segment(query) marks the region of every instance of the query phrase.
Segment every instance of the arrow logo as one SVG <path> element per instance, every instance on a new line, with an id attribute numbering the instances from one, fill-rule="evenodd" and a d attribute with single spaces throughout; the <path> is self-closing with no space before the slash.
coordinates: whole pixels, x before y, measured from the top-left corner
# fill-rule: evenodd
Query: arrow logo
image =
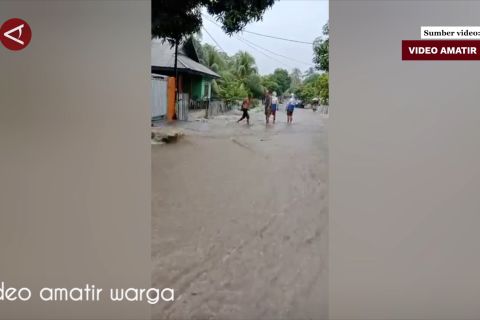
<path id="1" fill-rule="evenodd" d="M 20 39 L 22 35 L 22 29 L 24 28 L 24 24 L 22 24 L 4 33 L 4 36 L 22 45 L 24 45 L 24 42 L 21 40 Z M 19 32 L 18 39 L 10 35 L 15 32 L 17 31 Z"/>
<path id="2" fill-rule="evenodd" d="M 30 42 L 32 35 L 31 29 L 28 23 L 21 19 L 17 18 L 13 18 L 6 21 L 1 25 L 0 30 L 0 41 L 7 49 L 15 51 L 21 50 L 25 48 Z"/>

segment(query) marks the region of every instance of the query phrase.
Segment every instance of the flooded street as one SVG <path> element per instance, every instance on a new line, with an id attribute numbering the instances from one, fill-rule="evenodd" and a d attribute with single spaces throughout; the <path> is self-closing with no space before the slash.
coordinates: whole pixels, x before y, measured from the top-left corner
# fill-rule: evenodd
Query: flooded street
<path id="1" fill-rule="evenodd" d="M 152 258 L 153 264 L 152 287 L 169 287 L 175 289 L 175 302 L 155 305 L 152 311 L 153 319 L 327 319 L 327 278 L 328 176 L 327 119 L 309 109 L 295 109 L 293 124 L 287 125 L 285 111 L 278 111 L 276 124 L 265 125 L 262 110 L 251 112 L 251 125 L 234 123 L 241 116 L 237 111 L 208 120 L 174 124 L 186 134 L 176 144 L 152 145 Z"/>

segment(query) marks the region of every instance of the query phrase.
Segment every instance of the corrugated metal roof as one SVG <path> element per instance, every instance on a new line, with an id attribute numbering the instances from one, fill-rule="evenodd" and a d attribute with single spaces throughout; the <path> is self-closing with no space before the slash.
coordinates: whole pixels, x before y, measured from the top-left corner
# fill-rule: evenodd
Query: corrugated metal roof
<path id="1" fill-rule="evenodd" d="M 174 68 L 175 57 L 175 51 L 174 47 L 172 48 L 168 42 L 163 43 L 158 40 L 153 40 L 151 48 L 151 67 Z M 207 67 L 191 59 L 185 55 L 184 51 L 179 48 L 177 63 L 178 70 L 190 71 L 214 78 L 220 78 L 220 75 L 219 75 Z"/>

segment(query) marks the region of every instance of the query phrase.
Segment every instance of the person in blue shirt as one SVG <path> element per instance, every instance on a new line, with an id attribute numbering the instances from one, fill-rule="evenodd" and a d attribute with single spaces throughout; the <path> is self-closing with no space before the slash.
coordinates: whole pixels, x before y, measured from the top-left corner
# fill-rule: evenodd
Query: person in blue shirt
<path id="1" fill-rule="evenodd" d="M 288 102 L 286 107 L 287 115 L 287 123 L 292 123 L 293 119 L 293 113 L 296 103 L 293 93 L 292 95 Z"/>

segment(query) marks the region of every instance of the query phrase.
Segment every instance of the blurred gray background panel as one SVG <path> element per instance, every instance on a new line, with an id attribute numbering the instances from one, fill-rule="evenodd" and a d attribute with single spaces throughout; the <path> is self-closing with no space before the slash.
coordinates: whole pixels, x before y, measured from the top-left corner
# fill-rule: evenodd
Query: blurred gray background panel
<path id="1" fill-rule="evenodd" d="M 150 257 L 150 144 L 149 140 L 150 106 L 150 1 L 0 1 L 0 23 L 14 16 L 27 20 L 32 30 L 32 41 L 24 50 L 15 52 L 0 46 L 0 277 L 8 286 L 32 288 L 34 295 L 29 303 L 0 303 L 0 319 L 149 319 L 151 306 L 146 303 L 107 303 L 108 295 L 99 303 L 42 303 L 37 296 L 40 287 L 83 287 L 88 283 L 104 289 L 120 287 L 149 287 L 151 274 Z"/>
<path id="2" fill-rule="evenodd" d="M 420 39 L 420 26 L 446 25 L 480 25 L 480 1 L 360 1 L 330 0 L 331 42 L 330 52 L 331 76 L 331 112 L 329 129 L 330 167 L 330 311 L 331 319 L 480 319 L 480 254 L 478 250 L 480 218 L 480 116 L 478 82 L 480 67 L 479 61 L 401 61 L 401 41 L 405 39 Z"/>

